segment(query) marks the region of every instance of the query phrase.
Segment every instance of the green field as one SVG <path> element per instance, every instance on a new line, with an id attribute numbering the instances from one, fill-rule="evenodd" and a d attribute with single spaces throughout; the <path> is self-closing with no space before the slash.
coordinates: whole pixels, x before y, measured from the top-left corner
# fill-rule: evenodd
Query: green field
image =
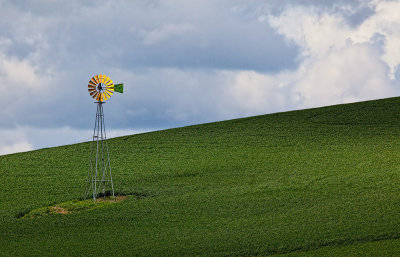
<path id="1" fill-rule="evenodd" d="M 17 217 L 31 210 L 77 199 L 84 195 L 90 145 L 86 143 L 45 149 L 24 153 L 0 156 L 0 255 L 5 256 L 199 256 L 374 256 L 400 256 L 400 97 L 381 100 L 260 116 L 115 138 L 109 141 L 114 183 L 117 192 L 134 195 L 125 201 L 86 211 L 23 219 Z"/>

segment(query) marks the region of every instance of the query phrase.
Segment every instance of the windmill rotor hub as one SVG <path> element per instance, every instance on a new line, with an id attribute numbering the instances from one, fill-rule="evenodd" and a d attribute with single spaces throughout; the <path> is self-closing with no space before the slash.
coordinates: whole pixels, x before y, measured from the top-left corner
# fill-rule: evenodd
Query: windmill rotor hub
<path id="1" fill-rule="evenodd" d="M 103 84 L 101 83 L 99 83 L 97 88 L 98 92 L 102 93 L 104 91 Z"/>

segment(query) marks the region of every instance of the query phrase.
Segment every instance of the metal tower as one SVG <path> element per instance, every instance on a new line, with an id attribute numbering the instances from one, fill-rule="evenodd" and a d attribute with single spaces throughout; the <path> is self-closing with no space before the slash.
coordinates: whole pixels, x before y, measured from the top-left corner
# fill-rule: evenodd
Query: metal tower
<path id="1" fill-rule="evenodd" d="M 85 199 L 92 195 L 94 202 L 95 202 L 98 195 L 106 196 L 106 189 L 111 189 L 111 194 L 114 198 L 114 187 L 112 177 L 111 169 L 109 152 L 107 142 L 104 118 L 103 105 L 106 102 L 99 101 L 95 103 L 97 104 L 97 109 L 94 129 L 93 136 L 91 153 L 90 160 L 90 164 L 87 181 Z"/>
<path id="2" fill-rule="evenodd" d="M 113 180 L 111 171 L 110 156 L 108 148 L 104 118 L 103 106 L 106 100 L 110 98 L 114 92 L 123 93 L 123 84 L 118 84 L 114 85 L 112 80 L 108 76 L 99 74 L 91 78 L 88 85 L 89 94 L 96 100 L 97 108 L 96 116 L 93 134 L 90 158 L 90 164 L 87 177 L 85 199 L 92 197 L 95 203 L 98 196 L 106 197 L 106 194 L 115 197 Z"/>

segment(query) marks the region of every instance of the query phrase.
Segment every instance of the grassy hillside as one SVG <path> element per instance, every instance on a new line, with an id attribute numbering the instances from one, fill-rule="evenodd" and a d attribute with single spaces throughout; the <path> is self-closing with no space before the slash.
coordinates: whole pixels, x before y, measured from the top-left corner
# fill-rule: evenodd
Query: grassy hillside
<path id="1" fill-rule="evenodd" d="M 18 215 L 29 210 L 75 199 L 83 196 L 88 165 L 89 144 L 85 143 L 4 156 L 0 156 L 0 256 L 51 256 L 60 255 L 83 256 L 93 255 L 106 256 L 225 256 L 229 255 L 246 256 L 281 254 L 285 256 L 374 255 L 381 253 L 397 256 L 400 251 L 400 131 L 400 97 L 381 100 L 260 116 L 116 138 L 109 141 L 115 188 L 120 192 L 145 196 L 84 212 L 27 219 L 17 219 Z"/>

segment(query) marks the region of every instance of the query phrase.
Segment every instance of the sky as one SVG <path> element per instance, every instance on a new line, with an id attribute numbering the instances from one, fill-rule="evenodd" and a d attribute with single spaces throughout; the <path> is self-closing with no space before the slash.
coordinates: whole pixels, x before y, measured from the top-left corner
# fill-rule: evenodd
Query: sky
<path id="1" fill-rule="evenodd" d="M 72 0 L 66 1 L 44 0 L 0 0 L 0 87 L 2 94 L 0 105 L 0 155 L 86 141 L 92 139 L 96 106 L 87 91 L 88 80 L 94 75 L 107 74 L 115 83 L 124 83 L 124 94 L 114 94 L 104 107 L 107 136 L 111 137 L 263 114 L 398 96 L 400 91 L 400 1 L 354 0 L 328 0 L 322 1 L 302 0 L 158 0 Z"/>

